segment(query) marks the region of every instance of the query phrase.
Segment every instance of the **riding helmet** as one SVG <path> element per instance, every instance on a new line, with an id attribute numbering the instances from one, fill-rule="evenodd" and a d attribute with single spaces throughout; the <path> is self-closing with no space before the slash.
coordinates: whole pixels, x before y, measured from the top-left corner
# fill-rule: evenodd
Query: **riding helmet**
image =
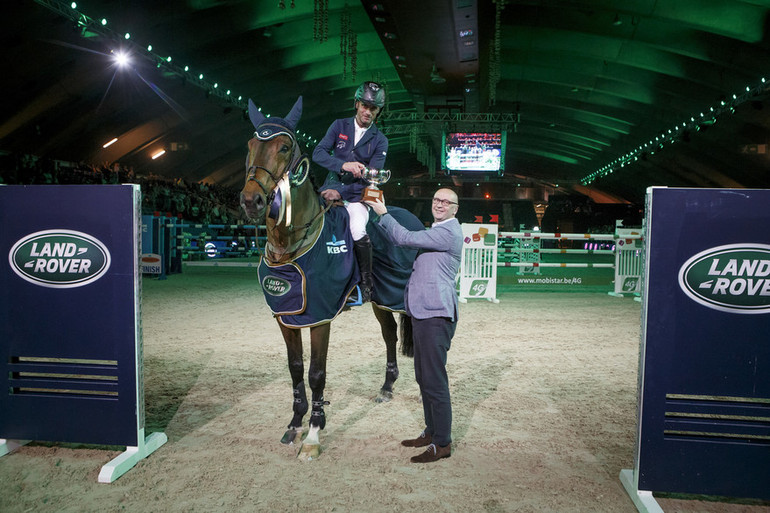
<path id="1" fill-rule="evenodd" d="M 385 91 L 382 85 L 376 82 L 370 81 L 366 81 L 359 86 L 355 94 L 355 101 L 360 101 L 369 104 L 375 105 L 381 109 L 385 106 Z"/>

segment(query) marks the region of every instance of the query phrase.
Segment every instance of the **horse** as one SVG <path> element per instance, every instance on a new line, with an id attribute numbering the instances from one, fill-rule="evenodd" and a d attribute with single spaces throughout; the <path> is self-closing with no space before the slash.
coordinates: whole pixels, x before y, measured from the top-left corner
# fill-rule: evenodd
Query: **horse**
<path id="1" fill-rule="evenodd" d="M 249 117 L 256 131 L 248 143 L 245 184 L 240 194 L 240 205 L 249 218 L 266 224 L 267 239 L 258 270 L 258 276 L 266 300 L 278 323 L 287 348 L 288 364 L 293 390 L 293 416 L 281 440 L 285 444 L 301 443 L 298 458 L 308 461 L 320 456 L 319 432 L 326 426 L 324 391 L 326 380 L 326 364 L 331 322 L 347 305 L 359 279 L 345 208 L 323 204 L 309 177 L 310 159 L 301 150 L 294 130 L 303 110 L 301 95 L 285 118 L 265 117 L 249 99 Z M 411 357 L 411 335 L 408 317 L 404 315 L 403 292 L 417 251 L 393 247 L 379 226 L 370 222 L 367 228 L 374 247 L 372 307 L 386 345 L 386 377 L 375 401 L 386 402 L 393 397 L 393 386 L 399 375 L 396 354 L 399 335 L 394 313 L 401 313 L 402 352 Z M 307 379 L 311 390 L 311 411 L 307 436 L 302 440 L 302 420 L 309 409 L 305 387 L 301 328 L 309 328 L 311 353 Z M 421 222 L 407 210 L 388 207 L 389 211 L 401 217 L 400 221 L 412 229 L 424 228 Z"/>

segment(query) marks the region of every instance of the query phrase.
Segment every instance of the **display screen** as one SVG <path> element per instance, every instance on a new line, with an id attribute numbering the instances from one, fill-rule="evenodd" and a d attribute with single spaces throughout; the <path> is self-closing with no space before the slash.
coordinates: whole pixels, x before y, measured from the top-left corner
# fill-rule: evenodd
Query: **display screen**
<path id="1" fill-rule="evenodd" d="M 444 134 L 443 141 L 442 168 L 450 172 L 485 172 L 501 174 L 504 169 L 505 137 L 505 132 L 450 132 Z"/>

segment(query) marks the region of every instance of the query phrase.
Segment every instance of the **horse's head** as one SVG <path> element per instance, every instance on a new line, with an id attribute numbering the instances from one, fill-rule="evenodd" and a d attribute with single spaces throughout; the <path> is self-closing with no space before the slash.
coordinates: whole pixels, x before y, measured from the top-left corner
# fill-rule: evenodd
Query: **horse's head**
<path id="1" fill-rule="evenodd" d="M 295 128 L 302 112 L 302 97 L 300 96 L 289 114 L 284 118 L 266 118 L 249 99 L 249 116 L 256 130 L 254 136 L 248 143 L 248 153 L 246 161 L 246 181 L 240 195 L 240 204 L 249 218 L 261 221 L 267 217 L 273 218 L 278 224 L 284 216 L 288 204 L 290 208 L 290 188 L 301 184 L 307 177 L 310 165 L 309 160 L 301 151 L 295 135 Z"/>

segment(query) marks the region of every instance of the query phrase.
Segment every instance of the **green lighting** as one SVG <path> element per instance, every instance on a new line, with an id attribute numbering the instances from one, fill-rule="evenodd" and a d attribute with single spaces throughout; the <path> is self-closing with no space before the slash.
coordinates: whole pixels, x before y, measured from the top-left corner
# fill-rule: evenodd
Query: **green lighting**
<path id="1" fill-rule="evenodd" d="M 168 56 L 166 60 L 167 62 L 171 62 L 172 61 L 172 57 L 170 56 Z"/>
<path id="2" fill-rule="evenodd" d="M 104 17 L 101 21 L 101 23 L 104 27 L 105 26 L 107 25 L 107 21 Z"/>
<path id="3" fill-rule="evenodd" d="M 130 33 L 126 33 L 124 37 L 125 37 L 126 40 L 130 39 Z"/>
<path id="4" fill-rule="evenodd" d="M 72 2 L 71 4 L 71 8 L 76 10 L 77 6 L 76 2 Z"/>
<path id="5" fill-rule="evenodd" d="M 199 79 L 202 80 L 203 80 L 204 76 L 202 73 L 200 74 L 199 75 Z"/>
<path id="6" fill-rule="evenodd" d="M 243 100 L 242 99 L 242 96 L 239 95 L 238 100 L 239 101 Z"/>
<path id="7" fill-rule="evenodd" d="M 153 48 L 151 44 L 149 44 L 147 48 L 148 51 L 152 51 L 152 47 Z"/>
<path id="8" fill-rule="evenodd" d="M 231 94 L 231 90 L 228 89 L 226 92 L 227 95 L 230 95 Z"/>
<path id="9" fill-rule="evenodd" d="M 189 71 L 189 66 L 185 66 L 184 71 L 187 72 Z"/>
<path id="10" fill-rule="evenodd" d="M 218 88 L 218 83 L 215 83 L 213 87 L 216 88 Z"/>

